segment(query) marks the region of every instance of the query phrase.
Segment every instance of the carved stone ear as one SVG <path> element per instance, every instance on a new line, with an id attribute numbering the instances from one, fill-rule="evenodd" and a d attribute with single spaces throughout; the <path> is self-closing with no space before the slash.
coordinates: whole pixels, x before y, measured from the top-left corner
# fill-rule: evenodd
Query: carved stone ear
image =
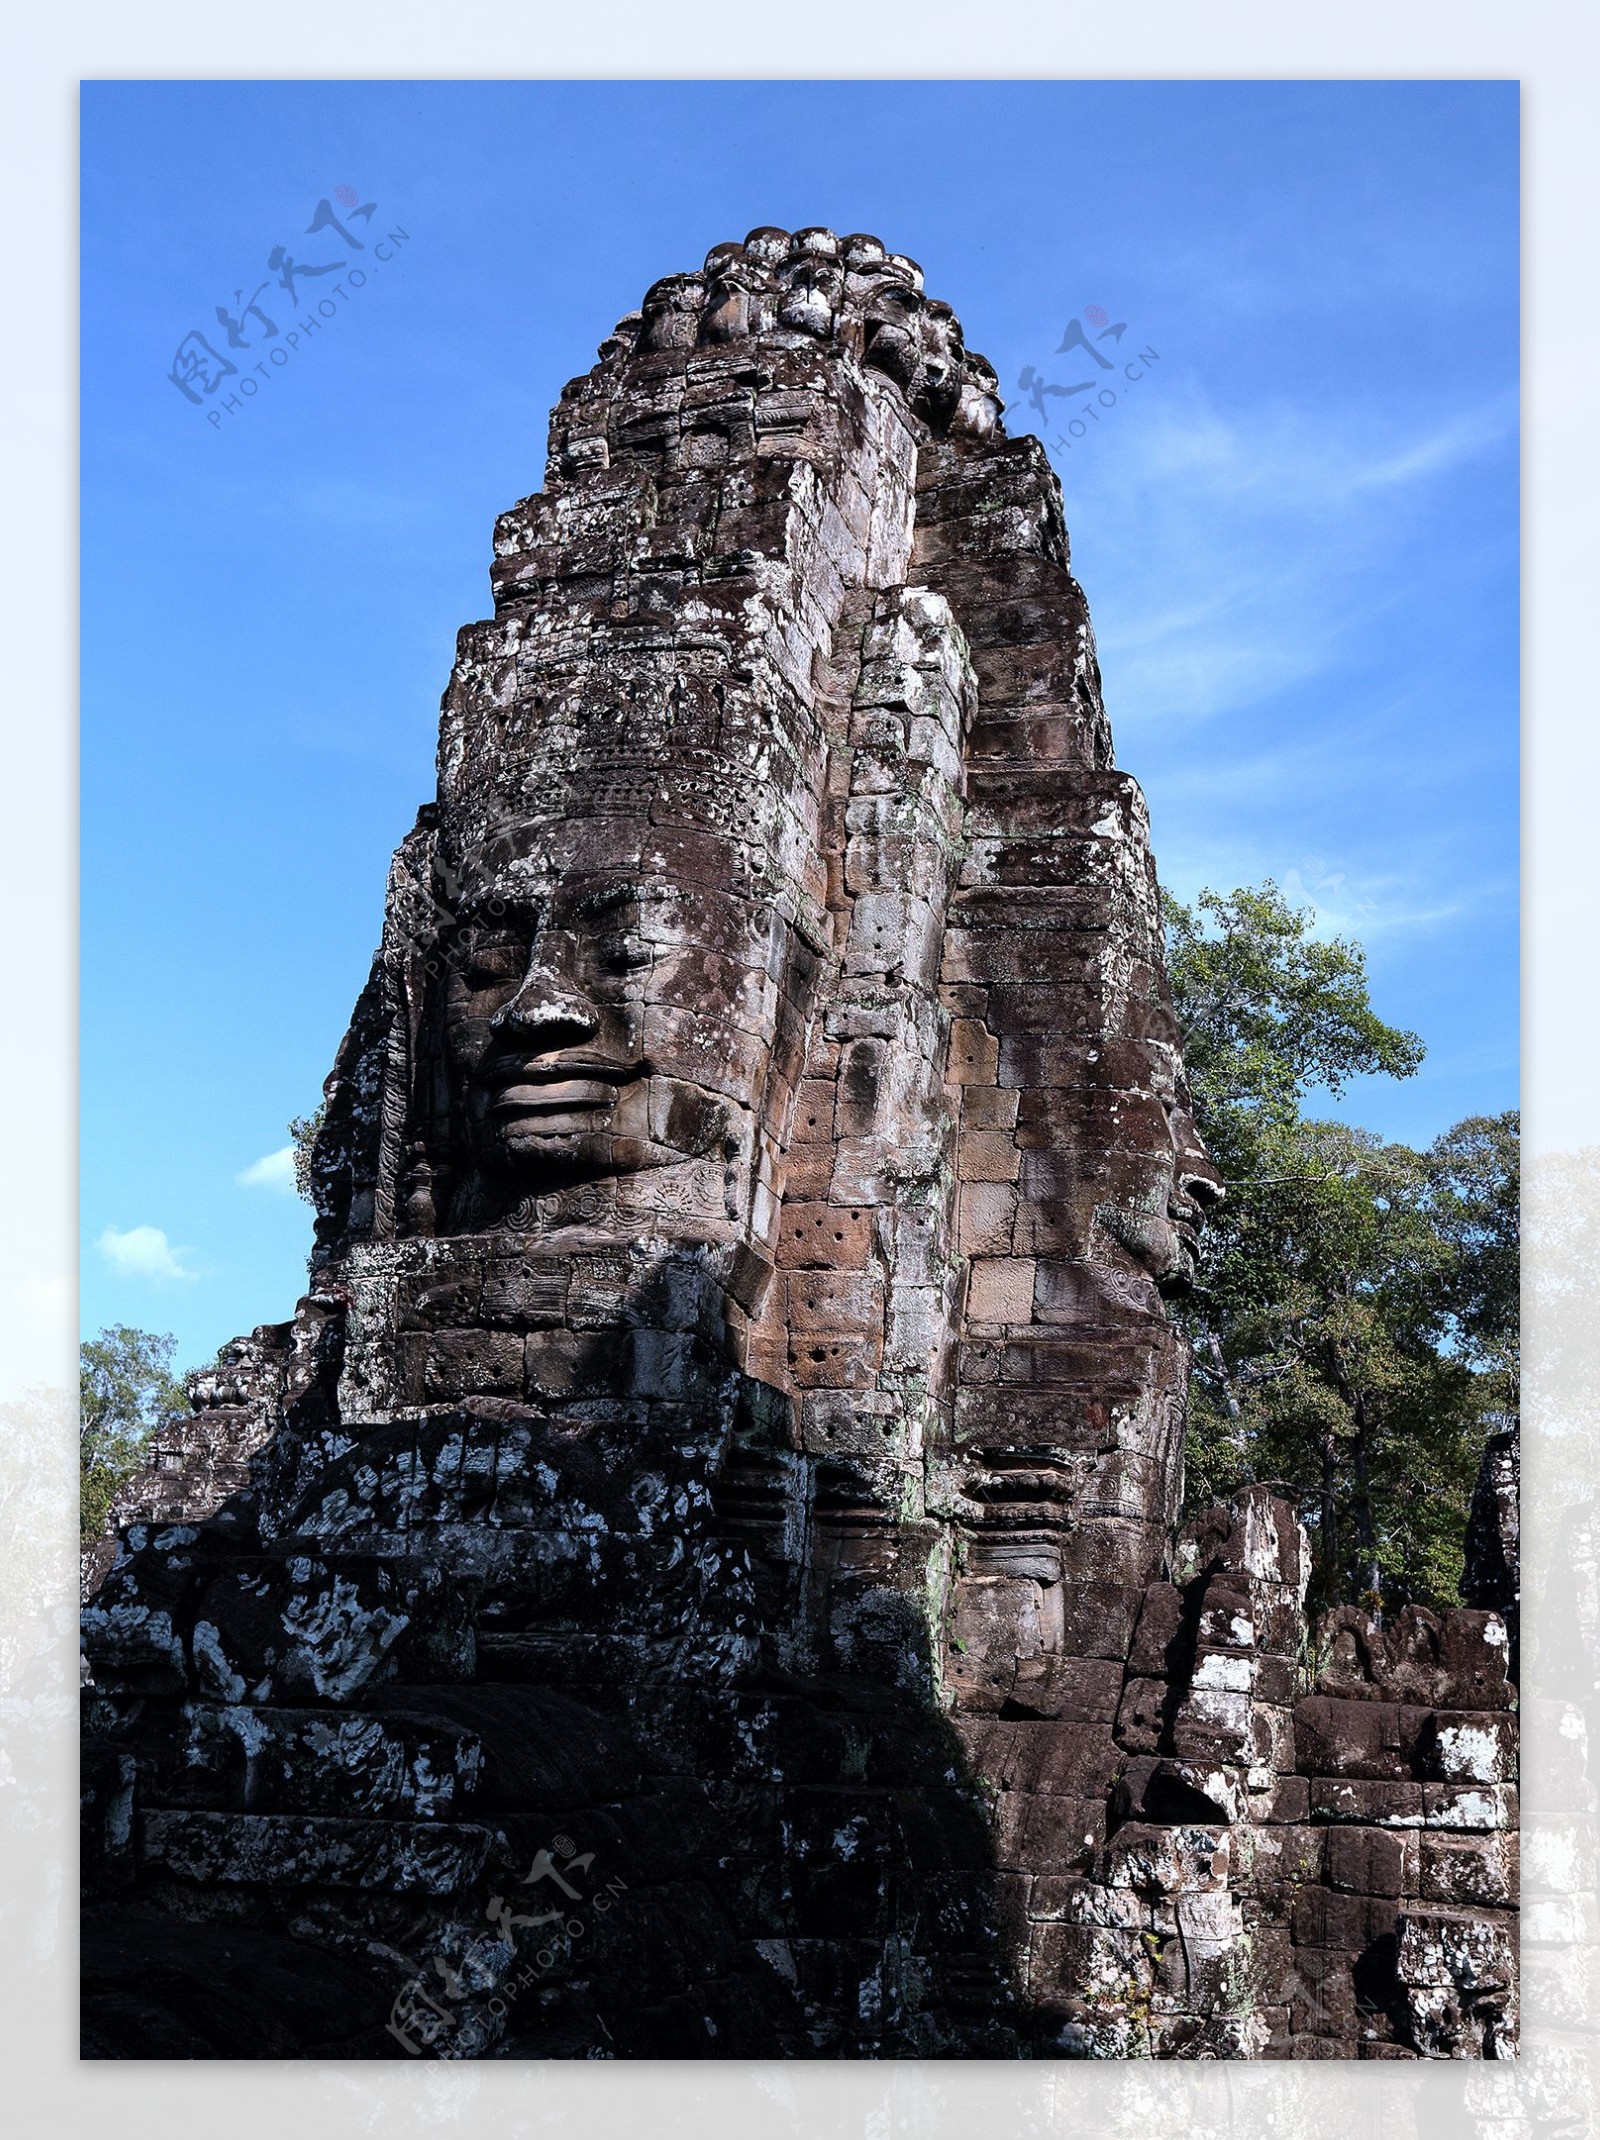
<path id="1" fill-rule="evenodd" d="M 415 1147 L 403 1177 L 400 1205 L 404 1231 L 408 1236 L 427 1237 L 437 1234 L 439 1213 L 437 1194 L 440 1184 L 437 1171 L 420 1147 Z"/>

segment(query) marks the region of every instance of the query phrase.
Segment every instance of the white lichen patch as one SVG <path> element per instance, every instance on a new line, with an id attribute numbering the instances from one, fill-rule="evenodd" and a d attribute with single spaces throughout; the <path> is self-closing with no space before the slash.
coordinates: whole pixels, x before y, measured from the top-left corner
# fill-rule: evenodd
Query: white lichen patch
<path id="1" fill-rule="evenodd" d="M 193 1650 L 200 1679 L 207 1692 L 226 1703 L 238 1703 L 246 1693 L 247 1683 L 243 1676 L 234 1670 L 224 1651 L 219 1630 L 209 1621 L 201 1620 L 196 1623 L 192 1637 Z"/>
<path id="2" fill-rule="evenodd" d="M 1493 1728 L 1460 1723 L 1438 1726 L 1436 1734 L 1437 1757 L 1443 1780 L 1494 1783 L 1502 1780 L 1502 1757 L 1499 1737 Z"/>

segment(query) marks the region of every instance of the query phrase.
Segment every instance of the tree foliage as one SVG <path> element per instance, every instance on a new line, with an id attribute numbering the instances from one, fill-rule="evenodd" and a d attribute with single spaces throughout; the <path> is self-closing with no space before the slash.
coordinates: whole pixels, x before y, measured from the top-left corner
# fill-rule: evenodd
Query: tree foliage
<path id="1" fill-rule="evenodd" d="M 1381 1022 L 1370 1005 L 1364 951 L 1352 941 L 1313 939 L 1310 910 L 1291 907 L 1271 880 L 1224 896 L 1205 890 L 1191 910 L 1168 898 L 1165 908 L 1170 979 L 1184 1039 L 1188 1077 L 1212 1154 L 1226 1178 L 1245 1179 L 1273 1155 L 1260 1141 L 1298 1121 L 1302 1098 L 1315 1087 L 1337 1094 L 1359 1074 L 1413 1075 L 1425 1053 L 1417 1036 Z"/>
<path id="2" fill-rule="evenodd" d="M 171 1370 L 177 1342 L 172 1335 L 119 1325 L 102 1328 L 97 1337 L 80 1344 L 80 1535 L 85 1546 L 104 1534 L 116 1492 L 141 1466 L 150 1436 L 169 1420 L 186 1415 L 189 1409 L 182 1382 Z"/>
<path id="3" fill-rule="evenodd" d="M 322 1101 L 309 1117 L 292 1117 L 287 1126 L 292 1143 L 294 1180 L 297 1194 L 308 1202 L 314 1202 L 311 1172 L 312 1155 L 316 1139 L 326 1120 L 326 1101 Z"/>
<path id="4" fill-rule="evenodd" d="M 1185 1311 L 1195 1354 L 1188 1453 L 1190 1499 L 1205 1502 L 1251 1480 L 1278 1480 L 1297 1502 L 1312 1534 L 1319 1601 L 1357 1601 L 1376 1608 L 1455 1601 L 1468 1508 L 1485 1435 L 1510 1422 L 1516 1404 L 1518 1129 L 1516 1114 L 1465 1120 L 1422 1153 L 1341 1122 L 1306 1119 L 1301 1103 L 1363 1074 L 1412 1075 L 1423 1057 L 1417 1036 L 1384 1024 L 1372 1009 L 1361 947 L 1311 938 L 1311 913 L 1290 907 L 1271 884 L 1168 909 L 1171 976 L 1200 1126 L 1229 1191 L 1211 1224 L 1201 1282 Z"/>

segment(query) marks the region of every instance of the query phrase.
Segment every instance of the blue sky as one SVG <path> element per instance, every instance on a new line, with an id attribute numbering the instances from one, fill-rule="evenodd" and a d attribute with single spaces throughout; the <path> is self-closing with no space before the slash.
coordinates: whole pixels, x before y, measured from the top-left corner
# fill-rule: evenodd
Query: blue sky
<path id="1" fill-rule="evenodd" d="M 1146 787 L 1163 880 L 1181 895 L 1274 877 L 1367 947 L 1378 1009 L 1429 1044 L 1419 1078 L 1355 1090 L 1342 1111 L 1408 1141 L 1517 1100 L 1517 92 L 1514 84 L 107 83 L 83 90 L 84 1318 L 175 1330 L 186 1363 L 294 1305 L 310 1223 L 273 1164 L 289 1115 L 312 1109 L 377 938 L 386 858 L 431 789 L 436 710 L 459 625 L 485 614 L 493 515 L 541 483 L 548 406 L 651 281 L 760 223 L 873 231 L 916 258 L 1000 372 L 1013 429 L 1036 428 L 1018 377 L 1074 382 L 1062 330 L 1094 304 L 1158 357 L 1076 440 L 1055 397 L 1041 426 L 1063 480 L 1075 560 L 1095 617 L 1119 759 Z M 343 187 L 366 204 L 366 281 L 217 427 L 168 380 L 179 340 L 265 280 L 274 245 L 309 263 L 356 255 L 306 224 Z M 302 285 L 302 315 L 337 278 Z"/>

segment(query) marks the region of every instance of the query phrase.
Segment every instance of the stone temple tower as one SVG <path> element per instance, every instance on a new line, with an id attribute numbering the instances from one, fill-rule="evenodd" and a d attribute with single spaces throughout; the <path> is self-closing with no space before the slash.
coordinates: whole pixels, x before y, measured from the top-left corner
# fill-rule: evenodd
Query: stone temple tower
<path id="1" fill-rule="evenodd" d="M 255 1445 L 249 1486 L 200 1519 L 135 1524 L 88 1612 L 86 2039 L 91 2056 L 635 2056 L 1496 2055 L 1510 2044 L 1510 1698 L 1499 1615 L 1413 1615 L 1394 1631 L 1346 1615 L 1308 1662 L 1303 1537 L 1260 1488 L 1178 1535 L 1187 1357 L 1170 1315 L 1221 1187 L 1191 1123 L 1142 797 L 1113 761 L 1091 629 L 1043 449 L 1005 435 L 995 377 L 912 262 L 869 237 L 760 229 L 653 287 L 555 409 L 545 484 L 496 526 L 493 618 L 463 630 L 443 708 L 436 794 L 394 858 L 379 950 L 326 1088 L 310 1290 L 292 1324 L 257 1333 L 213 1418 Z"/>

